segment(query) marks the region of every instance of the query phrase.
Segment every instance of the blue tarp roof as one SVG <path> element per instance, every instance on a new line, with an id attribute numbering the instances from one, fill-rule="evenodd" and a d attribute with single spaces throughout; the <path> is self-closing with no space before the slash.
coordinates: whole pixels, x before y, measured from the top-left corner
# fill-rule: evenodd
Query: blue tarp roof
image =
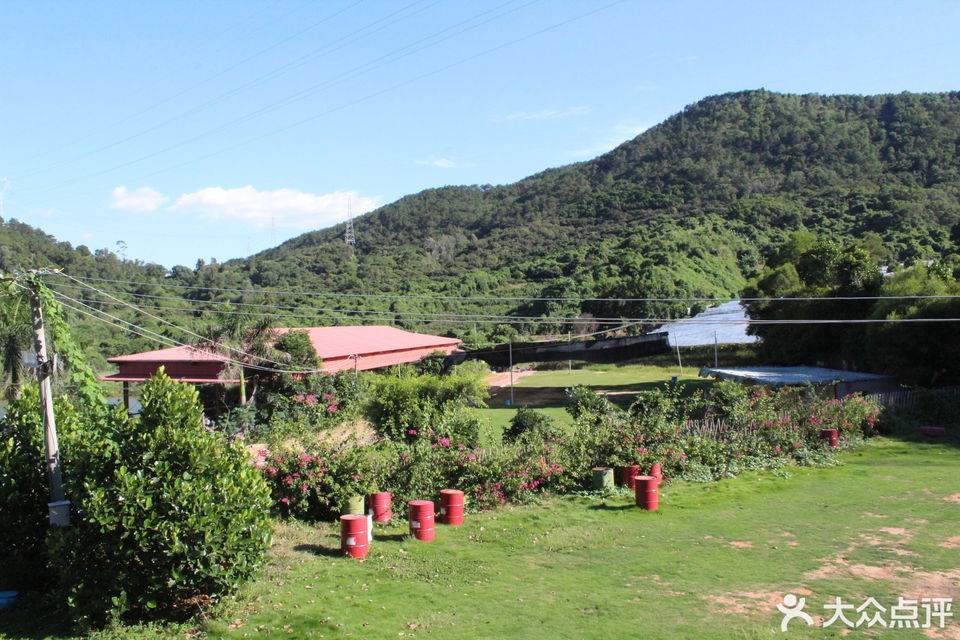
<path id="1" fill-rule="evenodd" d="M 667 333 L 671 348 L 678 345 L 682 347 L 693 346 L 711 345 L 715 343 L 726 344 L 752 343 L 758 341 L 756 336 L 747 335 L 748 319 L 745 311 L 739 301 L 731 301 L 708 309 L 692 318 L 666 324 L 651 333 Z"/>
<path id="2" fill-rule="evenodd" d="M 717 368 L 707 367 L 700 370 L 699 377 L 710 378 L 716 377 L 743 382 L 750 381 L 771 386 L 808 384 L 826 384 L 834 382 L 849 382 L 883 380 L 891 380 L 889 376 L 875 374 L 806 366 L 784 367 L 739 367 Z"/>

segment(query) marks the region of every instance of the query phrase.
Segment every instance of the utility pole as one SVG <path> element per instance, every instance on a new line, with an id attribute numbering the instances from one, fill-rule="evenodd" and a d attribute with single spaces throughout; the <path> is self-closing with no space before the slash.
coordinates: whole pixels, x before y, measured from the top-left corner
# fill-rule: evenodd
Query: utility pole
<path id="1" fill-rule="evenodd" d="M 37 376 L 39 384 L 44 433 L 47 472 L 49 477 L 51 501 L 48 505 L 50 526 L 70 526 L 70 502 L 66 500 L 63 487 L 61 464 L 55 421 L 52 388 L 53 365 L 47 354 L 47 350 L 42 306 L 37 283 L 33 278 L 28 278 L 25 287 L 31 306 L 37 364 Z"/>
<path id="2" fill-rule="evenodd" d="M 509 358 L 510 380 L 510 402 L 511 406 L 514 406 L 514 386 L 513 363 L 513 358 L 512 339 L 509 344 Z"/>

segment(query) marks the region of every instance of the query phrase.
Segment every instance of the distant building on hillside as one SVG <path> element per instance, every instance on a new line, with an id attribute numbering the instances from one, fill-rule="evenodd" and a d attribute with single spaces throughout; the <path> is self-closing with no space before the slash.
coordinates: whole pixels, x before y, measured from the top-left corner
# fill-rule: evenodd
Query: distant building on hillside
<path id="1" fill-rule="evenodd" d="M 411 332 L 387 326 L 338 326 L 332 327 L 281 328 L 273 330 L 279 334 L 294 330 L 306 331 L 317 354 L 322 360 L 321 369 L 325 374 L 346 370 L 371 370 L 398 364 L 414 362 L 430 354 L 441 352 L 448 355 L 458 347 L 461 340 Z M 220 377 L 229 358 L 225 354 L 201 347 L 182 346 L 110 358 L 107 361 L 118 365 L 119 371 L 100 380 L 123 382 L 126 396 L 129 382 L 143 382 L 163 367 L 167 375 L 178 381 L 192 383 L 237 383 L 239 379 L 224 379 Z"/>

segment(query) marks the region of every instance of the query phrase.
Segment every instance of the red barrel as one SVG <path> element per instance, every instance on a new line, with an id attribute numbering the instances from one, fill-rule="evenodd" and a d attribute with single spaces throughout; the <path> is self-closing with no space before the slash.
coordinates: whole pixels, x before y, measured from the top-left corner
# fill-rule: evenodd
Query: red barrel
<path id="1" fill-rule="evenodd" d="M 659 506 L 658 495 L 658 478 L 652 475 L 648 476 L 635 476 L 635 489 L 636 505 L 641 508 L 647 510 L 657 510 Z"/>
<path id="2" fill-rule="evenodd" d="M 920 426 L 919 429 L 920 433 L 926 436 L 931 437 L 944 437 L 947 435 L 947 431 L 945 427 L 937 426 Z"/>
<path id="3" fill-rule="evenodd" d="M 834 448 L 838 447 L 839 441 L 839 433 L 837 429 L 833 428 L 820 429 L 820 438 L 823 440 L 828 440 L 831 447 Z"/>
<path id="4" fill-rule="evenodd" d="M 373 518 L 374 522 L 389 522 L 393 515 L 391 510 L 392 504 L 392 495 L 388 492 L 373 493 L 367 497 L 367 502 L 368 512 Z"/>
<path id="5" fill-rule="evenodd" d="M 461 490 L 445 489 L 440 491 L 440 508 L 438 520 L 440 523 L 450 525 L 462 525 L 464 517 L 464 494 Z"/>
<path id="6" fill-rule="evenodd" d="M 409 532 L 417 539 L 423 541 L 428 542 L 433 540 L 435 536 L 434 505 L 433 501 L 421 500 L 413 500 L 408 503 Z"/>
<path id="7" fill-rule="evenodd" d="M 367 555 L 369 547 L 368 526 L 367 516 L 356 514 L 347 514 L 340 516 L 341 526 L 341 549 L 344 554 L 356 558 L 363 558 Z"/>
<path id="8" fill-rule="evenodd" d="M 617 467 L 617 479 L 619 485 L 627 487 L 632 490 L 636 489 L 634 480 L 635 476 L 639 475 L 639 465 L 628 465 Z"/>
<path id="9" fill-rule="evenodd" d="M 662 467 L 661 463 L 654 463 L 651 467 L 650 473 L 649 475 L 657 478 L 658 485 L 663 483 Z"/>

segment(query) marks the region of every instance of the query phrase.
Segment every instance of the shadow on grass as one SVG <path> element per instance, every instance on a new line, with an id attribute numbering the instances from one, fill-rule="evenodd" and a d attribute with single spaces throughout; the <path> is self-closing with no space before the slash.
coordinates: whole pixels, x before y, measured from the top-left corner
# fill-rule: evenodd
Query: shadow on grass
<path id="1" fill-rule="evenodd" d="M 322 545 L 310 544 L 301 544 L 293 547 L 294 551 L 309 553 L 319 556 L 334 557 L 342 557 L 343 553 L 339 547 L 330 547 Z"/>
<path id="2" fill-rule="evenodd" d="M 590 506 L 587 508 L 591 510 L 610 511 L 623 511 L 632 510 L 637 508 L 634 504 L 621 505 L 617 505 L 599 504 Z"/>
<path id="3" fill-rule="evenodd" d="M 408 538 L 408 534 L 375 534 L 374 541 L 384 541 L 401 542 Z"/>

